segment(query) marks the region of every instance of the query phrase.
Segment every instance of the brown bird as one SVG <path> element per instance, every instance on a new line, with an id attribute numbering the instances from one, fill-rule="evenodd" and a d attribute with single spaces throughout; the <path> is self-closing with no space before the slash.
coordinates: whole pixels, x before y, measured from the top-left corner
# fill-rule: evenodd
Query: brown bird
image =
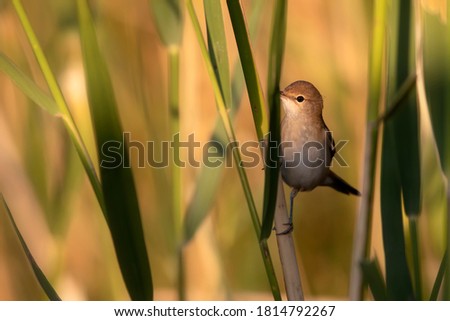
<path id="1" fill-rule="evenodd" d="M 329 186 L 342 193 L 360 196 L 360 192 L 354 188 L 336 174 L 329 169 L 335 153 L 335 144 L 331 133 L 325 123 L 322 116 L 323 100 L 321 95 L 314 85 L 306 81 L 296 81 L 285 88 L 280 94 L 281 100 L 285 115 L 281 123 L 281 174 L 284 182 L 292 188 L 290 195 L 290 211 L 288 229 L 280 234 L 287 234 L 293 230 L 293 201 L 298 192 L 312 190 L 318 186 Z"/>

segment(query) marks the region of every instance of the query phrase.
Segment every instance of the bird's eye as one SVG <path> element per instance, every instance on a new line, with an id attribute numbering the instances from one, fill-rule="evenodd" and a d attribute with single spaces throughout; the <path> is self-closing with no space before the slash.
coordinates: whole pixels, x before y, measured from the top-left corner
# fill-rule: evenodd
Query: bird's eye
<path id="1" fill-rule="evenodd" d="M 302 96 L 298 96 L 297 95 L 296 100 L 301 103 L 302 102 L 306 99 Z"/>

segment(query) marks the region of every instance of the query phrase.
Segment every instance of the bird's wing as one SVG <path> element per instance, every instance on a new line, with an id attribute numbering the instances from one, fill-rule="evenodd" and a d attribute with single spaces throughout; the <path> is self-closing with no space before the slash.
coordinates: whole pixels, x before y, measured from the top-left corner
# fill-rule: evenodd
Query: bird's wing
<path id="1" fill-rule="evenodd" d="M 326 144 L 329 149 L 331 153 L 331 157 L 334 157 L 335 151 L 335 142 L 333 138 L 332 133 L 328 128 L 324 122 L 324 125 L 326 133 Z"/>

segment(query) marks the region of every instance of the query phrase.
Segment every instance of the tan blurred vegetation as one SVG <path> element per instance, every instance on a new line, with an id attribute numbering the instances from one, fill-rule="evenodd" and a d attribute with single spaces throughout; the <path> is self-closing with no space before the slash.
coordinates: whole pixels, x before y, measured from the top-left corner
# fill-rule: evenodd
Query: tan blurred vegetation
<path id="1" fill-rule="evenodd" d="M 33 254 L 63 299 L 85 300 L 128 299 L 120 274 L 108 230 L 87 178 L 68 138 L 59 121 L 32 105 L 4 74 L 0 74 L 0 187 Z M 286 48 L 281 88 L 298 79 L 310 80 L 319 88 L 325 99 L 324 117 L 336 140 L 350 140 L 341 153 L 350 167 L 333 169 L 359 189 L 365 126 L 369 21 L 371 9 L 363 1 L 297 0 L 289 2 Z M 97 30 L 113 81 L 124 130 L 131 132 L 134 140 L 145 141 L 169 140 L 167 98 L 167 57 L 156 32 L 147 0 L 92 1 Z M 187 248 L 187 299 L 272 299 L 236 170 L 226 169 L 221 190 L 208 218 Z M 358 200 L 325 188 L 319 188 L 312 192 L 300 194 L 296 202 L 294 232 L 306 297 L 311 298 L 346 299 L 349 275 L 354 224 Z M 39 1 L 23 0 L 25 8 L 93 157 L 95 152 L 85 90 L 74 1 Z M 169 169 L 134 168 L 155 288 L 155 299 L 175 299 L 176 246 L 169 232 L 171 227 Z M 181 137 L 186 138 L 191 132 L 203 143 L 208 139 L 215 122 L 216 112 L 213 94 L 189 20 L 185 19 L 181 61 L 180 107 L 181 111 Z M 0 211 L 0 300 L 44 299 L 6 216 Z M 0 49 L 41 85 L 45 85 L 12 6 L 4 2 L 0 7 Z M 272 1 L 268 1 L 263 13 L 263 21 L 253 47 L 261 80 L 265 84 Z M 248 99 L 244 96 L 235 124 L 238 138 L 241 142 L 256 139 Z M 186 206 L 194 189 L 198 168 L 186 168 L 182 170 L 183 199 Z M 247 170 L 257 205 L 262 206 L 263 175 L 260 167 Z M 238 58 L 225 4 L 224 13 L 231 64 L 236 63 Z M 379 213 L 375 209 L 374 252 L 382 253 L 378 227 Z M 276 268 L 281 271 L 273 236 L 270 243 Z M 198 14 L 202 13 L 202 1 L 195 1 Z M 243 1 L 244 9 L 248 10 L 251 2 Z"/>

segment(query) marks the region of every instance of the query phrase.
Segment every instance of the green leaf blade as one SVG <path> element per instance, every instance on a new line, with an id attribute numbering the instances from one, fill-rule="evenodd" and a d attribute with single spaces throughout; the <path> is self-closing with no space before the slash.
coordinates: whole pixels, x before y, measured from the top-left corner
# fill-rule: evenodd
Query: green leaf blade
<path id="1" fill-rule="evenodd" d="M 87 88 L 90 107 L 100 164 L 100 173 L 108 226 L 110 230 L 122 274 L 131 298 L 135 300 L 153 300 L 153 291 L 150 267 L 145 242 L 136 191 L 133 176 L 129 166 L 128 151 L 127 146 L 122 146 L 117 150 L 119 163 L 114 163 L 118 166 L 105 166 L 110 160 L 104 152 L 103 145 L 112 142 L 118 142 L 124 145 L 123 132 L 120 122 L 110 77 L 104 60 L 100 52 L 91 15 L 85 0 L 78 0 L 78 9 L 83 58 L 87 82 Z"/>
<path id="2" fill-rule="evenodd" d="M 416 95 L 410 95 L 397 112 L 392 118 L 394 135 L 396 142 L 398 159 L 404 208 L 407 215 L 416 216 L 420 214 L 421 208 L 421 192 L 419 126 L 418 107 Z M 392 78 L 392 87 L 397 91 L 408 77 L 411 72 L 411 66 L 413 54 L 411 48 L 413 48 L 410 32 L 413 25 L 412 20 L 412 2 L 408 0 L 401 0 L 398 15 L 397 51 L 392 53 L 397 55 L 396 60 L 395 72 Z"/>
<path id="3" fill-rule="evenodd" d="M 370 260 L 366 260 L 361 263 L 361 267 L 364 277 L 365 282 L 367 282 L 372 293 L 374 299 L 378 301 L 384 301 L 388 300 L 386 289 L 386 285 L 385 285 L 379 264 L 377 258 Z"/>
<path id="4" fill-rule="evenodd" d="M 413 289 L 411 275 L 406 256 L 405 231 L 403 224 L 403 207 L 408 216 L 415 217 L 420 213 L 421 200 L 420 185 L 420 167 L 418 117 L 418 109 L 414 97 L 410 95 L 403 99 L 395 102 L 395 112 L 384 118 L 381 164 L 381 210 L 383 243 L 385 254 L 386 276 L 386 283 L 388 298 L 394 300 L 410 300 L 416 298 Z M 387 105 L 389 106 L 403 86 L 411 72 L 412 54 L 411 27 L 412 6 L 410 0 L 401 0 L 394 3 L 390 12 L 390 22 L 393 26 L 393 31 L 388 44 L 388 72 Z M 414 255 L 418 255 L 418 249 L 413 247 Z M 414 271 L 418 271 L 416 266 Z"/>
<path id="5" fill-rule="evenodd" d="M 17 226 L 10 210 L 2 194 L 0 194 L 0 198 L 2 207 L 6 210 L 7 215 L 12 223 L 14 230 L 18 238 L 28 260 L 31 266 L 36 278 L 49 299 L 52 301 L 61 301 L 61 299 L 38 265 L 30 251 Z"/>
<path id="6" fill-rule="evenodd" d="M 59 109 L 55 101 L 47 94 L 42 90 L 24 73 L 10 60 L 0 52 L 0 70 L 7 74 L 11 79 L 24 94 L 36 104 L 41 107 L 45 110 L 52 115 L 56 116 L 60 115 Z"/>
<path id="7" fill-rule="evenodd" d="M 211 80 L 217 104 L 218 109 L 227 137 L 228 143 L 235 143 L 236 141 L 232 124 L 221 93 L 219 84 L 215 74 L 201 30 L 199 22 L 193 6 L 192 0 L 186 0 L 187 9 L 199 44 L 203 59 L 204 59 L 210 80 Z M 247 177 L 244 169 L 241 165 L 241 157 L 239 149 L 235 148 L 232 148 L 233 157 L 236 164 L 239 176 L 244 192 L 252 221 L 257 237 L 259 238 L 261 231 L 261 227 L 260 222 Z M 279 288 L 276 278 L 274 269 L 267 243 L 266 240 L 258 243 L 259 244 L 264 264 L 274 298 L 277 300 L 281 299 Z"/>
<path id="8" fill-rule="evenodd" d="M 228 54 L 220 0 L 208 0 L 204 2 L 204 7 L 207 30 L 208 50 L 215 74 L 225 106 L 230 109 L 232 105 L 231 88 L 230 80 Z M 198 178 L 195 192 L 187 208 L 184 224 L 183 244 L 189 242 L 206 216 L 215 196 L 222 178 L 223 168 L 214 166 L 209 167 L 204 166 Z M 215 136 L 222 146 L 226 146 L 226 136 L 222 124 L 217 122 L 214 130 Z M 224 151 L 222 151 L 221 159 L 224 159 Z"/>
<path id="9" fill-rule="evenodd" d="M 218 191 L 223 175 L 223 167 L 204 167 L 199 175 L 198 179 L 196 181 L 196 188 L 193 196 L 187 208 L 184 224 L 184 228 L 183 243 L 186 244 L 191 240 L 206 217 L 214 200 L 215 196 Z"/>
<path id="10" fill-rule="evenodd" d="M 17 83 L 20 89 L 39 105 L 43 104 L 50 113 L 62 117 L 63 123 L 76 149 L 93 189 L 102 210 L 105 213 L 102 194 L 99 180 L 91 159 L 76 125 L 74 122 L 61 90 L 51 69 L 24 9 L 20 0 L 13 0 L 13 4 L 40 68 L 46 81 L 55 103 L 56 107 L 44 97 L 37 86 L 33 85 L 31 81 L 27 80 L 23 73 L 3 59 L 2 66 Z"/>
<path id="11" fill-rule="evenodd" d="M 450 85 L 450 65 L 448 58 L 450 51 L 450 25 L 434 12 L 424 10 L 423 14 L 424 20 L 424 54 L 423 62 L 425 83 L 425 87 L 434 138 L 436 142 L 441 169 L 448 183 L 450 175 L 450 128 L 448 125 L 450 122 L 450 94 L 448 89 Z M 446 249 L 450 248 L 450 195 L 447 182 L 446 186 L 447 192 L 447 211 L 444 215 L 443 220 L 447 220 L 447 240 Z M 450 300 L 450 278 L 447 277 L 444 282 L 444 291 L 443 300 Z M 450 275 L 450 264 L 445 267 L 447 275 Z M 450 6 L 447 6 L 447 18 L 450 11 Z M 436 299 L 438 293 L 432 295 Z"/>
<path id="12" fill-rule="evenodd" d="M 232 105 L 230 76 L 227 47 L 226 39 L 221 6 L 221 0 L 206 0 L 204 3 L 204 7 L 207 29 L 208 47 L 211 59 L 225 104 L 229 109 Z"/>
<path id="13" fill-rule="evenodd" d="M 195 190 L 187 208 L 185 217 L 183 243 L 185 244 L 190 241 L 205 218 L 214 202 L 216 194 L 219 190 L 224 168 L 223 166 L 205 166 L 201 171 L 196 181 Z M 218 64 L 228 59 L 225 49 L 217 50 L 215 55 L 224 57 L 216 59 L 216 64 L 218 68 L 216 75 L 225 75 L 219 78 L 222 95 L 227 104 L 226 106 L 230 111 L 230 117 L 232 120 L 239 107 L 244 87 L 244 82 L 241 65 L 236 62 L 234 70 L 229 93 L 227 88 L 222 88 L 222 84 L 228 83 L 228 76 L 226 75 L 228 67 L 224 68 L 229 62 Z M 217 14 L 213 7 L 218 5 L 218 1 L 205 1 L 207 24 L 208 26 L 208 21 L 215 24 L 210 30 L 209 37 L 213 40 L 209 44 L 209 48 L 215 49 L 211 43 L 225 42 L 224 34 L 218 29 L 223 28 L 223 19 L 217 21 Z M 249 22 L 249 28 L 250 38 L 254 38 L 257 28 L 261 21 L 261 14 L 262 2 L 253 2 Z M 217 118 L 214 129 L 209 141 L 216 141 L 222 146 L 227 146 L 227 136 L 221 120 Z M 221 151 L 223 152 L 216 161 L 226 161 L 226 151 Z M 227 96 L 232 95 L 232 100 L 228 103 Z M 223 49 L 226 45 L 218 45 Z M 211 17 L 207 17 L 212 13 Z"/>
<path id="14" fill-rule="evenodd" d="M 270 113 L 269 126 L 269 132 L 265 154 L 266 162 L 265 172 L 264 195 L 262 225 L 260 239 L 265 239 L 269 237 L 272 230 L 277 198 L 279 169 L 278 148 L 280 140 L 280 100 L 279 87 L 285 43 L 286 29 L 287 1 L 276 1 L 273 19 L 273 24 L 269 56 L 268 89 L 267 93 L 269 101 L 269 109 Z"/>
<path id="15" fill-rule="evenodd" d="M 158 32 L 162 41 L 166 47 L 173 47 L 171 46 L 179 47 L 181 43 L 182 38 L 183 26 L 183 14 L 182 9 L 180 4 L 180 0 L 149 0 L 150 7 L 151 7 Z"/>
<path id="16" fill-rule="evenodd" d="M 227 0 L 228 9 L 234 33 L 244 75 L 253 116 L 253 118 L 256 129 L 258 139 L 262 140 L 267 132 L 269 123 L 262 90 L 253 55 L 245 21 L 239 0 Z"/>
<path id="17" fill-rule="evenodd" d="M 409 268 L 407 263 L 402 215 L 401 192 L 401 186 L 399 174 L 397 167 L 396 148 L 391 126 L 388 122 L 384 127 L 382 148 L 381 193 L 381 209 L 382 227 L 383 243 L 385 255 L 386 281 L 388 299 L 393 300 L 410 300 L 414 298 Z"/>

